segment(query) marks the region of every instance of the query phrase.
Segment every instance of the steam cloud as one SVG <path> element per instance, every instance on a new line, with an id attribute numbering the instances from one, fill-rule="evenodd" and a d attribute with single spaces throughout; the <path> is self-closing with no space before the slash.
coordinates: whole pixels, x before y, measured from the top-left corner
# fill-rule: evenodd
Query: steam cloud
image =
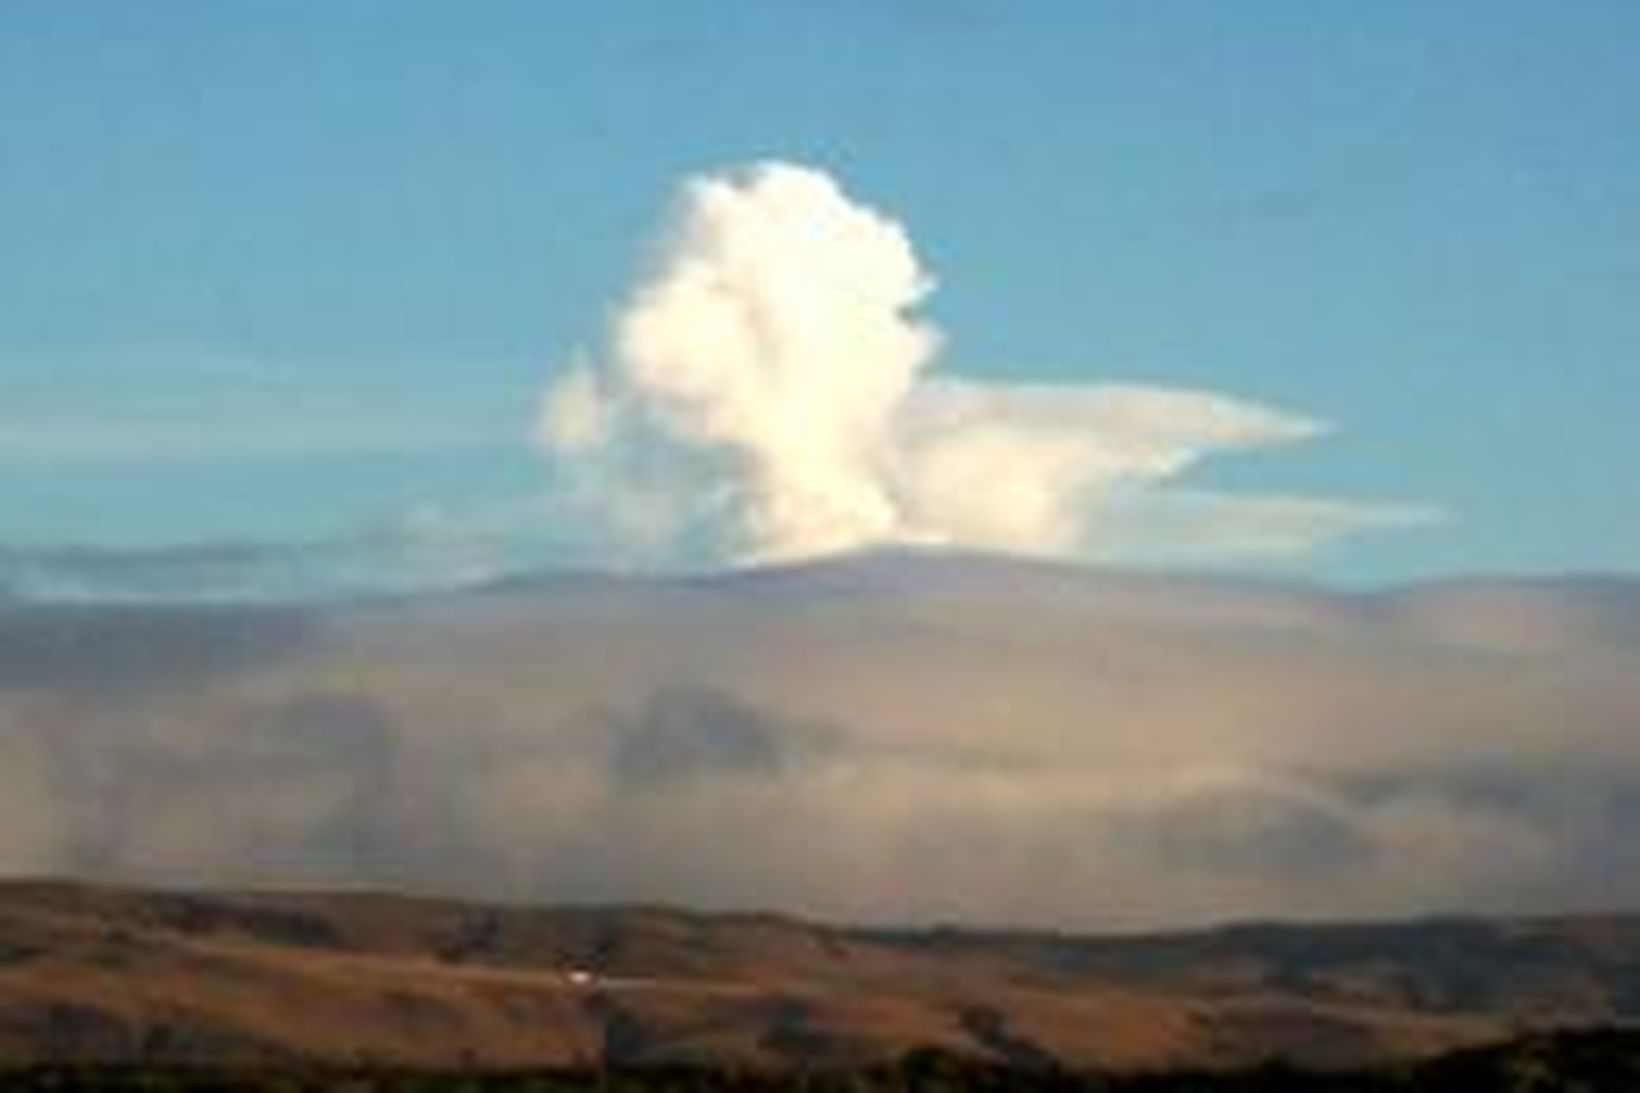
<path id="1" fill-rule="evenodd" d="M 1424 517 L 1418 510 L 1337 502 L 1176 493 L 1158 488 L 1212 453 L 1304 440 L 1324 430 L 1309 418 L 1207 392 L 1142 386 L 985 383 L 933 374 L 942 336 L 915 312 L 934 286 L 900 224 L 851 200 L 824 172 L 792 164 L 766 163 L 688 182 L 655 269 L 616 317 L 605 362 L 576 364 L 547 390 L 539 425 L 539 442 L 586 483 L 585 495 L 616 533 L 661 547 L 687 542 L 740 561 L 788 560 L 888 543 L 942 545 L 1042 554 L 1142 552 L 1154 500 L 1162 499 L 1160 522 L 1195 533 L 1191 545 L 1219 553 L 1298 553 L 1335 536 Z M 1179 509 L 1208 514 L 1193 523 Z"/>

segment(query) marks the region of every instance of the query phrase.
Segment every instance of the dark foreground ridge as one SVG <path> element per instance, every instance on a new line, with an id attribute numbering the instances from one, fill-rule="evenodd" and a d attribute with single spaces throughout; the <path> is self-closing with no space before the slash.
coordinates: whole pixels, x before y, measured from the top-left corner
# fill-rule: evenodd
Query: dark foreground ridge
<path id="1" fill-rule="evenodd" d="M 1277 1061 L 1225 1071 L 1191 1069 L 1123 1075 L 1048 1066 L 1018 1066 L 931 1050 L 913 1051 L 894 1063 L 840 1070 L 766 1071 L 697 1065 L 489 1072 L 475 1070 L 431 1071 L 349 1068 L 237 1068 L 126 1065 L 93 1067 L 43 1066 L 0 1071 L 5 1089 L 20 1091 L 142 1093 L 240 1091 L 247 1093 L 320 1093 L 546 1093 L 550 1091 L 772 1093 L 791 1089 L 811 1093 L 989 1093 L 1010 1090 L 1052 1093 L 1400 1093 L 1629 1093 L 1640 1088 L 1640 1030 L 1603 1029 L 1520 1037 L 1501 1044 L 1452 1052 L 1428 1060 L 1329 1070 L 1297 1067 Z"/>

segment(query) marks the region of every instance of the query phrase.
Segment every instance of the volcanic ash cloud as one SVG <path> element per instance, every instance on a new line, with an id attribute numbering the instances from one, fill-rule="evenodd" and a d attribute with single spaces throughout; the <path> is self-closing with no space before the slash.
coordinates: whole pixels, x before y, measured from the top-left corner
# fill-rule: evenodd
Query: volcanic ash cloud
<path id="1" fill-rule="evenodd" d="M 1232 497 L 1160 488 L 1209 453 L 1308 439 L 1323 427 L 1309 418 L 1207 392 L 1118 384 L 1062 385 L 983 382 L 937 374 L 941 333 L 915 312 L 934 286 L 900 224 L 848 197 L 833 178 L 814 168 L 774 162 L 687 181 L 651 273 L 618 311 L 603 358 L 566 368 L 545 393 L 537 438 L 617 538 L 666 550 L 693 543 L 714 557 L 740 562 L 789 560 L 885 544 L 927 544 L 1048 555 L 1118 556 L 1144 546 L 1150 524 L 1196 527 L 1200 552 L 1232 552 L 1249 543 L 1294 553 L 1346 532 L 1406 519 L 1409 511 L 1322 500 Z M 1193 522 L 1179 512 L 1206 505 L 1214 518 Z M 1259 534 L 1273 512 L 1282 520 L 1281 535 Z"/>

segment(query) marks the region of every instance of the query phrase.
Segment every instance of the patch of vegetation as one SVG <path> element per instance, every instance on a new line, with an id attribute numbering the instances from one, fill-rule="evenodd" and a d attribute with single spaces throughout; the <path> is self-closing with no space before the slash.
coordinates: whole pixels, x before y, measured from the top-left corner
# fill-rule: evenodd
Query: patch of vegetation
<path id="1" fill-rule="evenodd" d="M 1070 1071 L 1053 1066 L 991 1063 L 930 1048 L 912 1052 L 894 1064 L 847 1071 L 759 1071 L 703 1066 L 651 1066 L 569 1071 L 434 1072 L 381 1069 L 226 1069 L 166 1066 L 39 1066 L 0 1072 L 0 1088 L 21 1093 L 482 1093 L 942 1093 L 1468 1093 L 1633 1093 L 1640 1088 L 1640 1030 L 1609 1029 L 1530 1036 L 1494 1047 L 1462 1051 L 1422 1063 L 1349 1071 L 1313 1072 L 1275 1062 L 1234 1072 L 1186 1072 L 1122 1075 Z"/>
<path id="2" fill-rule="evenodd" d="M 45 951 L 39 947 L 0 941 L 0 968 L 16 966 L 28 963 L 38 959 Z"/>

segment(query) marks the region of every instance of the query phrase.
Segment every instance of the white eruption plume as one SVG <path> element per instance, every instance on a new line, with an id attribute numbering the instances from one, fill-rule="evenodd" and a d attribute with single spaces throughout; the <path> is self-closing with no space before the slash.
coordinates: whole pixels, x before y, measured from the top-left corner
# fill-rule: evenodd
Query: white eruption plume
<path id="1" fill-rule="evenodd" d="M 1108 520 L 1144 523 L 1144 496 L 1212 451 L 1301 440 L 1322 428 L 1309 419 L 1210 393 L 1123 385 L 1015 385 L 929 376 L 942 338 L 915 310 L 934 285 L 899 224 L 851 200 L 828 175 L 801 165 L 767 163 L 686 183 L 675 222 L 651 275 L 617 316 L 604 366 L 577 364 L 548 389 L 538 439 L 565 463 L 601 471 L 593 496 L 608 518 L 662 542 L 704 527 L 713 548 L 738 560 L 792 559 L 890 543 L 920 543 L 1050 554 L 1100 552 L 1125 538 Z M 1305 509 L 1317 517 L 1297 534 L 1305 543 L 1406 516 L 1406 512 L 1330 503 Z M 1226 542 L 1262 541 L 1235 518 L 1257 522 L 1267 508 L 1214 495 L 1214 527 L 1230 528 Z"/>

